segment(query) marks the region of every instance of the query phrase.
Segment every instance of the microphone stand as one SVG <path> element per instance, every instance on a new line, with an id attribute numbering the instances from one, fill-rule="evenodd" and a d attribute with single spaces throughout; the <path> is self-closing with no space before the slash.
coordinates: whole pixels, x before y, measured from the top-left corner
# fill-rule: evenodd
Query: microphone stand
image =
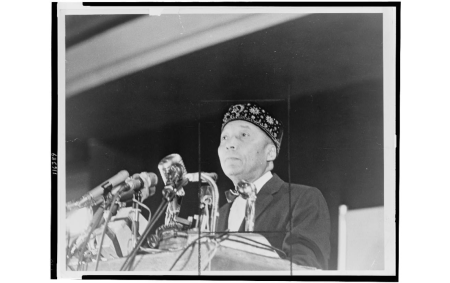
<path id="1" fill-rule="evenodd" d="M 148 221 L 146 228 L 132 251 L 122 265 L 120 271 L 128 270 L 133 266 L 135 257 L 140 247 L 143 243 L 147 237 L 150 231 L 156 222 L 162 215 L 164 210 L 166 210 L 166 221 L 170 221 L 174 215 L 170 211 L 169 205 L 172 203 L 176 207 L 178 207 L 174 204 L 180 204 L 176 201 L 178 201 L 177 194 L 181 194 L 181 199 L 184 194 L 184 190 L 182 190 L 182 186 L 186 184 L 187 180 L 180 182 L 175 190 L 172 185 L 166 185 L 163 191 L 163 196 L 162 201 L 160 205 L 156 211 L 154 217 Z"/>
<path id="2" fill-rule="evenodd" d="M 66 212 L 78 208 L 89 207 L 91 208 L 96 205 L 100 204 L 89 225 L 86 229 L 84 233 L 75 240 L 71 248 L 69 249 L 70 255 L 65 255 L 69 259 L 73 256 L 75 251 L 81 247 L 79 251 L 78 271 L 81 267 L 81 264 L 84 258 L 84 251 L 89 241 L 91 235 L 101 222 L 103 213 L 105 209 L 105 205 L 106 199 L 111 193 L 113 186 L 111 182 L 107 182 L 102 185 L 103 190 L 103 194 L 100 198 L 96 199 L 89 193 L 83 196 L 80 200 L 73 202 L 66 203 Z M 77 243 L 81 242 L 81 245 L 77 244 Z M 80 239 L 80 241 L 77 240 Z"/>
<path id="3" fill-rule="evenodd" d="M 111 195 L 111 192 L 113 188 L 111 184 L 108 184 L 110 185 L 104 187 L 103 201 L 98 208 L 94 215 L 90 225 L 88 229 L 90 229 L 89 230 L 81 246 L 81 248 L 79 252 L 79 259 L 78 263 L 77 270 L 80 270 L 84 259 L 84 253 L 91 236 L 93 232 L 99 225 L 100 224 L 104 214 L 106 208 L 110 206 L 113 201 L 115 201 L 117 194 L 115 194 L 113 198 Z"/>
<path id="4" fill-rule="evenodd" d="M 200 222 L 200 231 L 210 232 L 211 231 L 211 227 L 209 227 L 209 218 L 210 220 L 209 211 L 209 205 L 205 203 L 202 202 L 200 206 L 201 211 Z"/>
<path id="5" fill-rule="evenodd" d="M 90 225 L 88 229 L 90 229 L 89 230 L 82 243 L 81 248 L 79 251 L 79 259 L 78 263 L 77 270 L 80 270 L 84 259 L 84 253 L 88 243 L 90 239 L 90 237 L 93 232 L 101 222 L 102 218 L 105 208 L 106 206 L 104 201 L 98 208 L 95 214 L 94 215 Z"/>
<path id="6" fill-rule="evenodd" d="M 104 228 L 101 235 L 101 239 L 98 248 L 96 260 L 95 271 L 97 271 L 101 256 L 102 246 L 106 232 L 108 228 L 108 225 L 110 221 L 113 214 L 114 206 L 116 202 L 118 195 L 120 195 L 120 191 L 118 193 L 114 195 L 110 201 L 110 206 L 109 210 L 106 210 L 103 214 L 105 217 Z"/>
<path id="7" fill-rule="evenodd" d="M 139 222 L 139 212 L 138 203 L 134 201 L 133 201 L 134 217 L 133 226 L 132 243 L 133 249 L 136 245 L 138 240 Z M 141 200 L 140 196 L 140 192 L 141 191 L 137 192 L 133 195 L 133 200 L 135 200 L 139 201 Z"/>
<path id="8" fill-rule="evenodd" d="M 182 201 L 185 194 L 185 192 L 183 188 L 181 186 L 181 188 L 175 191 L 172 199 L 167 201 L 169 202 L 167 208 L 166 212 L 165 225 L 168 225 L 176 223 L 177 216 L 179 215 Z"/>
<path id="9" fill-rule="evenodd" d="M 190 182 L 195 182 L 204 181 L 209 184 L 210 188 L 211 197 L 209 199 L 211 203 L 207 202 L 204 202 L 206 199 L 201 199 L 201 208 L 205 214 L 207 213 L 209 222 L 207 226 L 209 226 L 209 231 L 213 234 L 215 234 L 217 220 L 219 216 L 219 193 L 217 185 L 213 178 L 209 174 L 202 172 L 197 173 L 193 173 L 187 174 L 187 178 L 188 178 Z M 211 214 L 207 210 L 209 205 L 211 205 Z M 200 227 L 204 227 L 205 224 L 200 223 Z M 200 220 L 203 222 L 204 217 L 200 217 Z"/>
<path id="10" fill-rule="evenodd" d="M 168 201 L 166 198 L 163 198 L 161 203 L 155 213 L 155 216 L 149 221 L 145 230 L 141 236 L 137 244 L 122 265 L 120 271 L 128 270 L 133 264 L 134 260 L 135 257 L 140 247 L 143 243 L 144 241 L 147 237 L 150 231 L 153 226 L 163 213 L 164 209 L 167 207 Z"/>

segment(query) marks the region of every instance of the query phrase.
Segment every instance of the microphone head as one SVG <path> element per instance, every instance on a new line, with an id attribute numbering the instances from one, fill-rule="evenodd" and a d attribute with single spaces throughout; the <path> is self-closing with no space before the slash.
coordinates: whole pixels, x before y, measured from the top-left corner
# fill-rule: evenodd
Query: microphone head
<path id="1" fill-rule="evenodd" d="M 179 184 L 184 181 L 186 173 L 186 169 L 182 159 L 180 155 L 176 154 L 171 154 L 162 159 L 158 165 L 159 170 L 165 185 L 171 185 L 174 187 L 178 187 Z"/>
<path id="2" fill-rule="evenodd" d="M 144 187 L 144 188 L 140 190 L 141 196 L 141 200 L 142 202 L 148 198 L 149 197 L 153 196 L 155 193 L 156 187 L 152 186 L 154 187 Z M 126 191 L 128 192 L 123 193 L 119 199 L 120 202 L 124 202 L 126 203 L 132 200 L 134 193 L 134 191 L 132 190 Z"/>
<path id="3" fill-rule="evenodd" d="M 126 202 L 132 199 L 135 192 L 132 189 L 121 193 L 120 196 L 119 201 L 122 202 Z"/>
<path id="4" fill-rule="evenodd" d="M 149 187 L 145 187 L 145 188 L 141 190 L 141 200 L 142 202 L 147 199 L 150 195 L 150 189 Z"/>
<path id="5" fill-rule="evenodd" d="M 149 188 L 149 196 L 153 196 L 154 195 L 156 191 L 156 187 L 154 186 L 153 186 Z"/>
<path id="6" fill-rule="evenodd" d="M 158 183 L 158 176 L 156 176 L 156 174 L 151 172 L 147 173 L 148 172 L 143 172 L 141 173 L 137 173 L 133 175 L 133 180 L 135 180 L 139 181 L 139 183 L 133 184 L 133 190 L 141 190 L 152 186 L 156 186 Z"/>
<path id="7" fill-rule="evenodd" d="M 129 176 L 129 175 L 128 171 L 124 170 L 122 170 L 103 184 L 100 186 L 104 187 L 106 185 L 110 185 L 112 189 L 114 187 L 115 187 L 126 180 Z"/>
<path id="8" fill-rule="evenodd" d="M 96 187 L 95 188 L 91 190 L 86 194 L 95 199 L 102 196 L 103 194 L 109 190 L 111 190 L 118 185 L 125 181 L 129 176 L 129 175 L 128 171 L 124 170 L 122 170 L 115 175 Z M 82 207 L 86 204 L 82 203 L 81 205 Z"/>
<path id="9" fill-rule="evenodd" d="M 218 175 L 215 173 L 209 173 L 211 175 L 209 175 L 216 183 L 218 179 Z"/>
<path id="10" fill-rule="evenodd" d="M 158 177 L 155 173 L 151 172 L 147 173 L 147 175 L 150 181 L 150 185 L 148 186 L 151 187 L 156 186 L 158 183 Z"/>
<path id="11" fill-rule="evenodd" d="M 158 183 L 158 178 L 156 174 L 152 172 L 141 172 L 143 173 L 139 174 L 140 178 L 144 181 L 144 187 L 141 191 L 142 197 L 141 201 L 144 201 L 145 199 L 154 195 L 156 191 L 156 186 Z"/>

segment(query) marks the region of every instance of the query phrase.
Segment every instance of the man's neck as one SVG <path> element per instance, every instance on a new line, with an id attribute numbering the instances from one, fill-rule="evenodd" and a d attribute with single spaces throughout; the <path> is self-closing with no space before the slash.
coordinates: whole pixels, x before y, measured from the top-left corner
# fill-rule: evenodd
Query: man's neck
<path id="1" fill-rule="evenodd" d="M 271 179 L 273 175 L 269 169 L 268 171 L 266 171 L 261 175 L 253 181 L 244 180 L 251 183 L 253 183 L 256 187 L 258 193 L 263 186 L 264 186 L 267 181 Z M 238 180 L 233 180 L 234 186 L 236 187 L 238 182 L 243 180 L 236 181 Z"/>
<path id="2" fill-rule="evenodd" d="M 257 190 L 257 194 L 265 184 L 271 179 L 273 175 L 272 175 L 271 171 L 268 171 L 263 174 L 263 175 L 253 182 Z"/>
<path id="3" fill-rule="evenodd" d="M 239 182 L 244 180 L 248 182 L 253 183 L 260 178 L 269 172 L 273 169 L 269 166 L 268 166 L 261 172 L 259 172 L 259 173 L 252 176 L 248 176 L 248 175 L 244 177 L 245 176 L 234 175 L 236 176 L 228 176 L 236 187 Z"/>

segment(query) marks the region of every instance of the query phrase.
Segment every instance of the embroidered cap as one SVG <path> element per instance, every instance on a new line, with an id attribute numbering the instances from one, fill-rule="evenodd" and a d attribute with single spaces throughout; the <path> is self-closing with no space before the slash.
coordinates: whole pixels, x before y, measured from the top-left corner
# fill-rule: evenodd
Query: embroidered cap
<path id="1" fill-rule="evenodd" d="M 271 139 L 274 143 L 276 147 L 278 156 L 280 148 L 283 134 L 282 123 L 276 119 L 269 113 L 257 104 L 253 103 L 246 103 L 244 104 L 238 104 L 231 106 L 225 114 L 223 119 L 222 130 L 229 122 L 237 120 L 243 120 L 251 123 L 257 126 L 265 132 Z"/>

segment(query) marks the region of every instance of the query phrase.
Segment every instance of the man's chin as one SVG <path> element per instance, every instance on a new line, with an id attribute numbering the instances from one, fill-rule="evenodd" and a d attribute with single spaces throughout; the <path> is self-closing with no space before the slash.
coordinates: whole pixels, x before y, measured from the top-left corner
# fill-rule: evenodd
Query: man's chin
<path id="1" fill-rule="evenodd" d="M 225 168 L 223 170 L 226 176 L 232 180 L 239 178 L 239 177 L 241 174 L 242 173 L 241 170 L 236 170 L 236 168 Z"/>

